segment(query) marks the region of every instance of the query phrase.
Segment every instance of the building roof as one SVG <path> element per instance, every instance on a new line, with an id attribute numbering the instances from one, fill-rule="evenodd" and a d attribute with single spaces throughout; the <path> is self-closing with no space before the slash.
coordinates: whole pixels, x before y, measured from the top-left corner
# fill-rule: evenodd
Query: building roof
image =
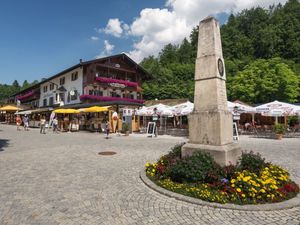
<path id="1" fill-rule="evenodd" d="M 87 61 L 83 61 L 68 68 L 48 78 L 43 80 L 37 84 L 28 88 L 25 89 L 19 92 L 14 94 L 13 96 L 16 96 L 26 92 L 33 89 L 34 88 L 39 86 L 44 83 L 48 82 L 66 73 L 78 68 L 78 67 L 90 64 L 96 62 L 105 60 L 111 58 L 123 57 L 123 58 L 128 60 L 128 61 L 134 65 L 135 65 L 136 69 L 140 70 L 141 72 L 145 74 L 145 76 L 147 79 L 151 78 L 151 75 L 143 68 L 135 62 L 129 57 L 124 53 L 119 54 L 96 59 Z"/>

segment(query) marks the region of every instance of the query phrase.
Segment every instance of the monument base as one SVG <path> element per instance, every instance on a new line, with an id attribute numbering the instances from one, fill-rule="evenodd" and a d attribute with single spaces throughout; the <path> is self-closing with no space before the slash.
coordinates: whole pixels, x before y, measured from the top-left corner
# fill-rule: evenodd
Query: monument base
<path id="1" fill-rule="evenodd" d="M 199 151 L 208 153 L 214 158 L 215 162 L 222 166 L 230 165 L 230 164 L 234 165 L 236 164 L 238 159 L 241 155 L 241 150 L 240 146 L 236 143 L 232 143 L 224 145 L 219 146 L 207 145 L 199 144 L 187 143 L 182 146 L 182 157 L 190 156 L 195 152 Z"/>

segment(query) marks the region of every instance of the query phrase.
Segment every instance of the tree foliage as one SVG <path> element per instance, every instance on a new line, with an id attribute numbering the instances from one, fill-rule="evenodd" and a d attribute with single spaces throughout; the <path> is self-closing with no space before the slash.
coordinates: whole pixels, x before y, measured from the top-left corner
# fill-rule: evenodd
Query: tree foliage
<path id="1" fill-rule="evenodd" d="M 18 81 L 16 80 L 15 79 L 11 85 L 4 84 L 0 84 L 0 102 L 3 102 L 3 100 L 8 98 L 18 92 L 22 90 L 24 90 L 29 87 L 38 83 L 38 81 L 36 80 L 31 83 L 29 83 L 26 79 L 23 83 L 22 86 L 20 86 Z"/>
<path id="2" fill-rule="evenodd" d="M 221 27 L 221 32 L 224 58 L 227 77 L 227 88 L 229 100 L 234 100 L 239 99 L 246 102 L 253 103 L 261 103 L 275 100 L 275 99 L 288 102 L 295 102 L 300 100 L 299 88 L 300 70 L 300 4 L 298 0 L 288 0 L 284 7 L 280 4 L 270 6 L 268 10 L 260 7 L 245 10 L 235 15 L 230 15 L 226 24 Z M 168 44 L 162 49 L 157 58 L 152 56 L 144 59 L 141 64 L 149 73 L 153 75 L 153 79 L 144 83 L 144 97 L 147 99 L 162 98 L 188 98 L 193 101 L 194 71 L 194 63 L 196 58 L 198 41 L 198 27 L 194 27 L 190 35 L 190 40 L 184 39 L 179 46 Z"/>
<path id="3" fill-rule="evenodd" d="M 264 59 L 255 60 L 244 68 L 244 70 L 238 72 L 236 76 L 229 79 L 228 82 L 228 94 L 230 98 L 234 97 L 238 95 L 240 100 L 249 102 L 250 103 L 260 103 L 269 102 L 275 100 L 292 102 L 296 102 L 300 91 L 299 84 L 299 77 L 290 69 L 288 65 L 283 62 L 280 58 L 268 59 L 270 60 Z"/>

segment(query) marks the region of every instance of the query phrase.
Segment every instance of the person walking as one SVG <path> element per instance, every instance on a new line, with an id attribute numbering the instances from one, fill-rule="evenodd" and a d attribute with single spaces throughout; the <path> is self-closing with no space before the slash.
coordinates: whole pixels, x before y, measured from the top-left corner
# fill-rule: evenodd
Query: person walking
<path id="1" fill-rule="evenodd" d="M 58 122 L 57 117 L 54 117 L 52 122 L 53 128 L 53 133 L 56 132 L 54 133 L 58 133 Z"/>
<path id="2" fill-rule="evenodd" d="M 17 129 L 18 131 L 22 130 L 20 128 L 20 126 L 22 122 L 21 118 L 18 114 L 16 117 L 16 121 Z"/>
<path id="3" fill-rule="evenodd" d="M 107 121 L 105 126 L 106 134 L 106 139 L 110 138 L 109 137 L 110 129 L 110 125 L 109 121 Z"/>
<path id="4" fill-rule="evenodd" d="M 29 119 L 26 113 L 24 117 L 23 116 L 24 130 L 28 131 L 29 129 Z"/>
<path id="5" fill-rule="evenodd" d="M 46 134 L 45 130 L 46 120 L 44 116 L 42 116 L 40 120 L 40 134 Z"/>

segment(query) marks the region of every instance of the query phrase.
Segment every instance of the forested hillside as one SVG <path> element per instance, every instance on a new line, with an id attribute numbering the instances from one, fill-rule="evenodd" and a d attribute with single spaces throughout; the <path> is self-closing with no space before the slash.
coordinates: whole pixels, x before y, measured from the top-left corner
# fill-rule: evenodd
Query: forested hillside
<path id="1" fill-rule="evenodd" d="M 238 14 L 229 16 L 228 22 L 221 27 L 222 44 L 226 67 L 228 96 L 229 100 L 234 100 L 238 99 L 250 103 L 261 103 L 276 100 L 291 102 L 300 102 L 300 96 L 300 4 L 298 0 L 289 0 L 284 6 L 280 5 L 274 5 L 269 7 L 269 9 L 264 9 L 259 7 L 245 10 Z M 190 42 L 186 39 L 178 46 L 170 44 L 166 45 L 161 51 L 158 57 L 151 56 L 142 60 L 141 65 L 153 75 L 153 79 L 143 84 L 145 99 L 182 98 L 188 98 L 193 101 L 193 90 L 194 64 L 196 57 L 198 30 L 196 26 L 191 32 L 190 37 Z"/>
<path id="2" fill-rule="evenodd" d="M 14 94 L 31 86 L 38 83 L 38 81 L 36 80 L 31 83 L 29 83 L 26 79 L 23 83 L 21 87 L 16 79 L 12 84 L 13 85 L 1 84 L 0 85 L 0 103 L 3 103 L 3 100 Z"/>

